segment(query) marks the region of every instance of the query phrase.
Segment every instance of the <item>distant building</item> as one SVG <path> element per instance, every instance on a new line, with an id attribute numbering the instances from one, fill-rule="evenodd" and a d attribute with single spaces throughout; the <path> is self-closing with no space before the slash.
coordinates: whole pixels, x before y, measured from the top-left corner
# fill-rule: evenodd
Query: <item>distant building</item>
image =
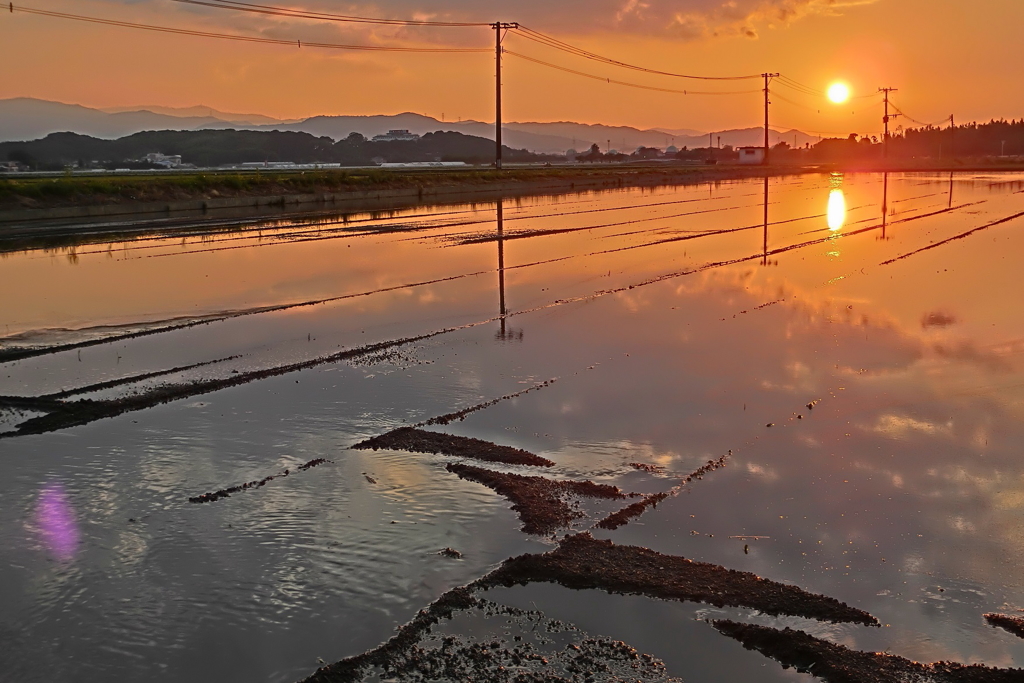
<path id="1" fill-rule="evenodd" d="M 285 162 L 277 161 L 273 162 L 267 161 L 262 162 L 244 162 L 239 165 L 241 168 L 248 169 L 258 169 L 262 168 L 273 169 L 293 169 L 297 167 L 296 162 Z"/>
<path id="2" fill-rule="evenodd" d="M 665 155 L 674 155 L 678 153 L 678 148 L 673 145 L 671 145 L 665 149 Z"/>
<path id="3" fill-rule="evenodd" d="M 765 155 L 765 149 L 762 147 L 738 147 L 739 157 L 739 164 L 760 164 L 764 163 Z"/>
<path id="4" fill-rule="evenodd" d="M 11 172 L 18 172 L 24 169 L 19 162 L 15 161 L 0 161 L 0 173 Z"/>
<path id="5" fill-rule="evenodd" d="M 182 166 L 182 159 L 181 155 L 165 155 L 161 153 L 151 153 L 144 156 L 144 161 L 159 166 L 166 168 L 178 168 Z"/>
<path id="6" fill-rule="evenodd" d="M 410 133 L 410 131 L 405 129 L 397 129 L 395 130 L 389 130 L 388 134 L 374 136 L 371 141 L 375 142 L 406 141 L 414 141 L 420 139 L 421 135 Z"/>
<path id="7" fill-rule="evenodd" d="M 452 162 L 433 161 L 429 162 L 407 162 L 403 163 L 393 162 L 395 163 L 384 162 L 379 165 L 383 168 L 457 168 L 469 166 L 464 162 Z"/>

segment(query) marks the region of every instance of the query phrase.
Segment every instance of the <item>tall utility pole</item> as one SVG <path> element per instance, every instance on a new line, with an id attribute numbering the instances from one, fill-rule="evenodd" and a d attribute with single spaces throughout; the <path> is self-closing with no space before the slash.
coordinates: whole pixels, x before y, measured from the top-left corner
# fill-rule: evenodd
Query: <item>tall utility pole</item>
<path id="1" fill-rule="evenodd" d="M 955 143 L 955 126 L 954 115 L 950 114 L 950 139 L 951 137 L 950 144 L 950 155 L 954 162 L 956 158 Z"/>
<path id="2" fill-rule="evenodd" d="M 889 110 L 889 94 L 898 90 L 894 88 L 879 88 L 879 92 L 883 93 L 884 99 L 884 109 L 883 122 L 884 126 L 883 153 L 884 158 L 888 158 L 890 132 L 889 134 L 889 121 L 899 115 L 895 114 L 890 115 Z"/>
<path id="3" fill-rule="evenodd" d="M 495 29 L 496 43 L 496 159 L 495 163 L 496 169 L 502 169 L 502 81 L 501 77 L 502 57 L 502 45 L 503 31 L 519 28 L 519 24 L 515 22 L 496 22 L 490 25 Z"/>
<path id="4" fill-rule="evenodd" d="M 770 102 L 769 97 L 769 87 L 770 79 L 779 76 L 779 73 L 766 73 L 761 74 L 764 79 L 764 150 L 763 162 L 766 166 L 769 161 L 769 106 Z"/>

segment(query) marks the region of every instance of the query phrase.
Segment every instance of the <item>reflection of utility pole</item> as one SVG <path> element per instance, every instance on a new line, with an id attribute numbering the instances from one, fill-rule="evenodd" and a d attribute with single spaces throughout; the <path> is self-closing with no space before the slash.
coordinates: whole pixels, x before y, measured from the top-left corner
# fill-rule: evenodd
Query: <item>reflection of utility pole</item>
<path id="1" fill-rule="evenodd" d="M 887 200 L 888 178 L 888 173 L 886 170 L 883 174 L 883 187 L 882 210 L 882 240 L 886 240 L 887 214 Z"/>
<path id="2" fill-rule="evenodd" d="M 768 252 L 767 248 L 768 234 L 768 207 L 769 185 L 769 179 L 767 174 L 764 179 L 763 192 L 764 190 L 763 199 L 763 256 L 762 265 L 767 265 L 767 258 Z"/>
<path id="3" fill-rule="evenodd" d="M 499 199 L 496 204 L 498 260 L 499 310 L 500 329 L 495 334 L 495 339 L 502 341 L 522 341 L 524 335 L 522 329 L 507 328 L 508 309 L 506 305 L 505 284 L 504 239 L 504 228 L 503 199 Z"/>
<path id="4" fill-rule="evenodd" d="M 495 29 L 496 43 L 496 158 L 495 163 L 496 169 L 502 169 L 502 90 L 501 71 L 502 41 L 503 35 L 502 31 L 518 28 L 518 23 L 496 22 L 490 26 Z"/>
<path id="5" fill-rule="evenodd" d="M 948 202 L 947 209 L 952 209 L 953 189 L 953 175 L 954 177 L 953 171 L 950 171 L 949 179 Z"/>
<path id="6" fill-rule="evenodd" d="M 764 81 L 764 153 L 763 162 L 766 166 L 769 162 L 769 106 L 770 102 L 769 97 L 769 89 L 770 79 L 774 77 L 778 77 L 780 73 L 769 73 L 767 72 L 762 74 Z"/>
<path id="7" fill-rule="evenodd" d="M 500 329 L 500 338 L 506 337 L 506 318 L 507 312 L 505 298 L 505 283 L 503 243 L 503 199 L 499 199 L 497 203 L 497 233 L 498 255 L 499 295 Z"/>
<path id="8" fill-rule="evenodd" d="M 888 158 L 890 133 L 889 132 L 889 121 L 899 115 L 895 114 L 890 115 L 889 110 L 889 93 L 896 91 L 898 90 L 894 88 L 879 88 L 879 92 L 882 92 L 884 97 L 884 109 L 883 122 L 884 126 L 883 153 L 884 158 Z"/>

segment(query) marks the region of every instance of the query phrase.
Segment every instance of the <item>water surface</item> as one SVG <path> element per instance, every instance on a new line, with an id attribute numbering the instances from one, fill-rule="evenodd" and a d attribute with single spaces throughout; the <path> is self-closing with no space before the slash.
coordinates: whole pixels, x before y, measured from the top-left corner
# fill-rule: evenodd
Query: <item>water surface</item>
<path id="1" fill-rule="evenodd" d="M 541 586 L 491 591 L 487 598 L 564 620 L 654 654 L 683 680 L 808 680 L 720 636 L 701 619 L 718 616 L 796 627 L 843 644 L 929 662 L 941 659 L 1024 667 L 1024 641 L 983 624 L 983 612 L 1024 609 L 1024 459 L 1024 316 L 1019 305 L 1019 260 L 1024 253 L 1024 175 L 966 174 L 811 175 L 650 190 L 634 189 L 304 220 L 262 221 L 240 230 L 6 253 L 0 265 L 2 349 L 55 349 L 0 364 L 0 395 L 107 399 L 138 394 L 158 385 L 243 375 L 379 343 L 379 352 L 314 366 L 48 433 L 0 439 L 0 669 L 9 680 L 297 680 L 318 666 L 374 647 L 444 591 L 477 578 L 512 554 L 550 549 L 552 540 L 525 536 L 508 504 L 488 489 L 445 472 L 445 457 L 348 448 L 363 439 L 557 378 L 557 382 L 436 429 L 529 449 L 557 463 L 551 476 L 585 478 L 643 493 L 664 490 L 709 459 L 733 452 L 728 464 L 623 528 L 595 535 L 741 569 L 838 598 L 877 615 L 885 627 L 873 629 Z M 190 504 L 189 497 L 285 471 L 290 475 L 208 505 Z M 0 412 L 0 429 L 14 431 L 33 412 L 10 408 Z M 299 473 L 295 467 L 316 457 L 333 462 Z M 630 462 L 660 465 L 661 475 L 636 471 Z M 463 552 L 461 561 L 437 555 L 446 546 Z"/>

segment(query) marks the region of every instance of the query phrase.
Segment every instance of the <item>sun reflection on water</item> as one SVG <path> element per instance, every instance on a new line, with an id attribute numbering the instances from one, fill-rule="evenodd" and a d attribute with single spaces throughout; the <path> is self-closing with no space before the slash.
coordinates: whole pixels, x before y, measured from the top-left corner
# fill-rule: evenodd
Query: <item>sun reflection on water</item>
<path id="1" fill-rule="evenodd" d="M 837 231 L 841 229 L 845 222 L 847 210 L 845 196 L 843 190 L 838 188 L 830 190 L 827 207 L 827 222 L 828 228 L 832 231 Z"/>

